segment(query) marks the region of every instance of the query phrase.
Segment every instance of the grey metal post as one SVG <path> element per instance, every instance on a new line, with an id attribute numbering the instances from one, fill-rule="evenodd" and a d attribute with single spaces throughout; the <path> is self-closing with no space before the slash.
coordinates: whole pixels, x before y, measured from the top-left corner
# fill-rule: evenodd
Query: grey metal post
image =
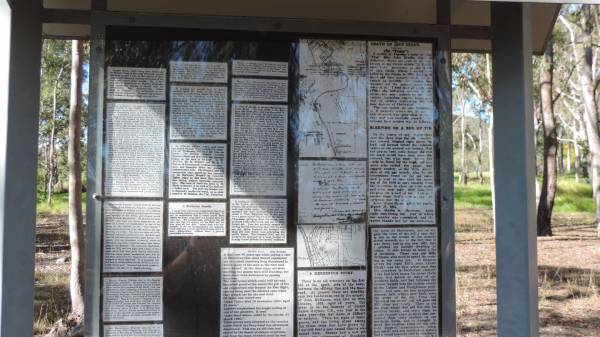
<path id="1" fill-rule="evenodd" d="M 0 24 L 2 32 L 0 54 L 0 98 L 0 300 L 0 337 L 32 336 L 33 321 L 34 257 L 35 248 L 36 176 L 38 134 L 41 37 L 41 1 L 31 0 L 12 1 L 8 3 L 4 0 L 0 0 Z M 10 32 L 5 31 L 10 26 Z"/>
<path id="2" fill-rule="evenodd" d="M 492 3 L 492 26 L 494 134 L 495 151 L 494 155 L 496 199 L 496 235 L 498 336 L 502 337 L 539 336 L 537 287 L 537 264 L 535 218 L 535 155 L 533 138 L 534 134 L 532 107 L 532 62 L 530 5 L 513 3 Z"/>
<path id="3" fill-rule="evenodd" d="M 89 84 L 90 90 L 88 116 L 88 146 L 86 218 L 86 273 L 85 296 L 85 337 L 96 337 L 100 335 L 100 322 L 101 252 L 102 233 L 101 228 L 101 201 L 95 199 L 94 195 L 102 195 L 102 169 L 103 119 L 104 67 L 104 39 L 105 27 L 97 21 L 96 15 L 92 13 L 92 31 L 90 49 L 90 73 Z"/>
<path id="4" fill-rule="evenodd" d="M 439 126 L 440 178 L 441 218 L 440 241 L 441 269 L 440 275 L 441 281 L 441 315 L 440 319 L 441 331 L 440 335 L 444 337 L 456 337 L 456 302 L 455 279 L 455 252 L 454 193 L 453 167 L 452 112 L 451 59 L 450 30 L 451 16 L 451 0 L 437 0 L 437 24 L 446 26 L 447 32 L 438 39 L 438 48 L 435 59 L 437 72 L 437 85 L 436 92 L 438 100 Z"/>

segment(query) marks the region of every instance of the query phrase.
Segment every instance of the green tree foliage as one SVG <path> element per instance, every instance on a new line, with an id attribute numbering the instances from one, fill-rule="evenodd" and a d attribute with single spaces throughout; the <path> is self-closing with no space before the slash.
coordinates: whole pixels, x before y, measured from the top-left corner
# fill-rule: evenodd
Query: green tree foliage
<path id="1" fill-rule="evenodd" d="M 465 114 L 465 128 L 466 150 L 465 159 L 468 171 L 475 171 L 479 181 L 483 182 L 483 171 L 489 172 L 492 154 L 489 141 L 493 126 L 491 122 L 493 118 L 491 80 L 491 57 L 485 54 L 471 53 L 455 53 L 452 57 L 452 66 L 454 114 L 458 116 L 463 108 L 467 110 Z M 460 133 L 455 132 L 455 151 L 461 145 L 456 141 L 464 138 Z M 460 131 L 458 118 L 456 119 L 454 130 Z"/>
<path id="2" fill-rule="evenodd" d="M 71 59 L 71 40 L 62 40 L 47 39 L 43 41 L 41 66 L 40 111 L 38 149 L 38 170 L 37 179 L 38 193 L 48 196 L 48 182 L 52 179 L 51 187 L 53 192 L 66 191 L 68 178 L 68 165 L 67 158 L 70 85 Z M 84 97 L 82 126 L 85 131 L 87 123 L 87 99 Z M 87 82 L 87 64 L 89 49 L 86 43 L 84 58 L 84 82 Z M 82 133 L 82 157 L 86 158 L 86 139 L 87 131 Z M 81 168 L 85 171 L 85 160 Z M 86 89 L 84 95 L 88 93 Z"/>

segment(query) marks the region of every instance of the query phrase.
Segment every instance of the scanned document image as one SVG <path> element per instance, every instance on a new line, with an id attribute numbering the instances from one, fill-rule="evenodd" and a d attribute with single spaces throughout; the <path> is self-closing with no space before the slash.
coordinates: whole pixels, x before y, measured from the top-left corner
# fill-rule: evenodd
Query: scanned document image
<path id="1" fill-rule="evenodd" d="M 369 75 L 368 106 L 369 114 L 369 220 L 371 225 L 409 225 L 434 224 L 436 213 L 434 174 L 434 107 L 432 46 L 427 43 L 392 41 L 373 41 L 368 43 Z"/>
<path id="2" fill-rule="evenodd" d="M 218 202 L 169 202 L 168 232 L 168 236 L 226 236 L 226 216 L 227 210 L 226 203 Z"/>
<path id="3" fill-rule="evenodd" d="M 344 161 L 300 160 L 298 166 L 298 211 L 299 223 L 303 224 L 310 223 L 322 223 L 326 224 L 343 223 L 364 223 L 366 212 L 366 161 Z"/>
<path id="4" fill-rule="evenodd" d="M 170 147 L 170 160 L 169 189 L 171 198 L 226 198 L 226 175 L 227 151 L 226 144 L 214 143 L 172 143 Z"/>
<path id="5" fill-rule="evenodd" d="M 103 203 L 103 272 L 160 272 L 162 268 L 162 241 L 163 206 L 162 202 L 148 201 L 120 201 L 110 200 Z"/>
<path id="6" fill-rule="evenodd" d="M 206 62 L 184 61 L 170 61 L 170 82 L 203 83 L 228 83 L 228 66 L 226 62 Z"/>
<path id="7" fill-rule="evenodd" d="M 231 173 L 230 194 L 237 195 L 285 196 L 287 183 L 287 127 L 288 123 L 287 106 L 283 105 L 253 104 L 232 104 Z"/>
<path id="8" fill-rule="evenodd" d="M 104 191 L 107 196 L 122 196 L 155 197 L 162 196 L 163 190 L 165 117 L 165 106 L 161 103 L 114 103 L 108 102 L 106 106 L 106 165 L 104 187 Z"/>
<path id="9" fill-rule="evenodd" d="M 294 248 L 221 248 L 221 308 L 220 337 L 242 336 L 247 337 L 279 336 L 284 337 L 292 337 L 294 328 L 294 264 L 293 260 Z"/>
<path id="10" fill-rule="evenodd" d="M 366 324 L 367 308 L 366 299 L 367 279 L 366 270 L 320 270 L 318 271 L 298 271 L 297 291 L 298 311 L 297 315 L 298 325 L 298 336 L 317 337 L 366 337 Z"/>
<path id="11" fill-rule="evenodd" d="M 107 84 L 106 91 L 107 99 L 138 100 L 165 100 L 166 92 L 166 69 L 162 68 L 146 68 L 124 67 L 108 67 L 107 72 Z"/>
<path id="12" fill-rule="evenodd" d="M 433 130 L 432 126 L 402 124 L 383 126 L 370 126 L 369 143 L 369 220 L 371 225 L 398 225 L 435 224 L 436 206 L 434 175 L 434 161 Z"/>
<path id="13" fill-rule="evenodd" d="M 199 140 L 227 140 L 227 86 L 190 86 L 172 85 L 170 97 L 170 139 Z"/>
<path id="14" fill-rule="evenodd" d="M 103 325 L 103 337 L 163 337 L 163 324 L 120 324 L 118 325 Z"/>
<path id="15" fill-rule="evenodd" d="M 248 244 L 253 243 L 287 243 L 287 199 L 230 199 L 230 243 Z"/>
<path id="16" fill-rule="evenodd" d="M 410 228 L 397 227 L 393 228 L 373 228 L 371 232 L 372 244 L 371 266 L 372 270 L 372 331 L 374 337 L 419 336 L 438 336 L 438 272 L 437 229 L 432 227 Z"/>
<path id="17" fill-rule="evenodd" d="M 339 267 L 362 266 L 366 265 L 366 239 L 365 224 L 322 224 L 317 225 L 298 225 L 296 238 L 297 242 L 297 264 L 299 268 L 306 267 Z"/>
<path id="18" fill-rule="evenodd" d="M 368 92 L 369 110 L 369 125 L 379 125 L 403 123 L 432 125 L 434 113 L 433 68 L 432 46 L 428 43 L 403 42 L 399 41 L 371 41 L 368 46 L 369 70 L 369 88 Z"/>
<path id="19" fill-rule="evenodd" d="M 163 301 L 162 296 L 163 280 L 161 276 L 153 277 L 105 277 L 103 280 L 103 308 L 102 312 L 104 321 L 118 322 L 119 321 L 158 321 L 162 320 L 163 312 Z"/>
<path id="20" fill-rule="evenodd" d="M 243 78 L 234 78 L 232 81 L 232 100 L 238 102 L 288 102 L 288 79 L 265 79 Z"/>
<path id="21" fill-rule="evenodd" d="M 249 60 L 232 60 L 232 72 L 233 76 L 245 76 L 278 77 L 288 77 L 288 62 L 265 61 Z"/>
<path id="22" fill-rule="evenodd" d="M 366 41 L 338 40 L 300 40 L 299 48 L 300 86 L 298 90 L 300 95 L 299 127 L 298 131 L 300 157 L 345 157 L 366 158 L 367 131 L 366 127 L 367 103 L 367 68 Z"/>

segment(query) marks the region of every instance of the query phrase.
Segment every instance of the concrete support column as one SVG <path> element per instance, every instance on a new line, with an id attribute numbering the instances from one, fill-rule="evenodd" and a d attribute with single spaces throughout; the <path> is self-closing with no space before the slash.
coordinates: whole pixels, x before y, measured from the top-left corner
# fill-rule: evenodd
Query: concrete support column
<path id="1" fill-rule="evenodd" d="M 34 264 L 35 238 L 36 190 L 36 174 L 38 133 L 41 39 L 40 0 L 30 0 L 8 1 L 0 0 L 0 337 L 32 336 L 33 316 Z"/>
<path id="2" fill-rule="evenodd" d="M 496 233 L 498 337 L 524 337 L 539 336 L 537 285 L 537 247 L 535 221 L 535 158 L 532 101 L 532 62 L 530 5 L 517 3 L 491 3 L 492 31 L 494 136 L 495 151 L 494 155 L 496 206 Z"/>

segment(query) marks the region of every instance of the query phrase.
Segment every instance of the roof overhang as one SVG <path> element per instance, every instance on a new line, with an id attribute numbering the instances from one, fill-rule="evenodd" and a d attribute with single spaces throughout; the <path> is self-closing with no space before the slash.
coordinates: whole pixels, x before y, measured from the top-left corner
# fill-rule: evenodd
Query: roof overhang
<path id="1" fill-rule="evenodd" d="M 437 25 L 437 0 L 369 0 L 366 6 L 364 0 L 252 0 L 168 0 L 105 0 L 106 11 L 144 13 L 239 17 L 257 17 L 330 20 L 359 22 L 376 22 Z M 488 52 L 491 48 L 490 37 L 490 1 L 451 0 L 451 46 L 454 51 Z M 90 0 L 44 0 L 44 6 L 49 14 L 45 15 L 44 34 L 51 37 L 85 37 L 90 35 L 89 16 L 92 5 Z M 532 3 L 532 39 L 534 52 L 541 53 L 551 32 L 561 4 L 547 3 Z"/>

